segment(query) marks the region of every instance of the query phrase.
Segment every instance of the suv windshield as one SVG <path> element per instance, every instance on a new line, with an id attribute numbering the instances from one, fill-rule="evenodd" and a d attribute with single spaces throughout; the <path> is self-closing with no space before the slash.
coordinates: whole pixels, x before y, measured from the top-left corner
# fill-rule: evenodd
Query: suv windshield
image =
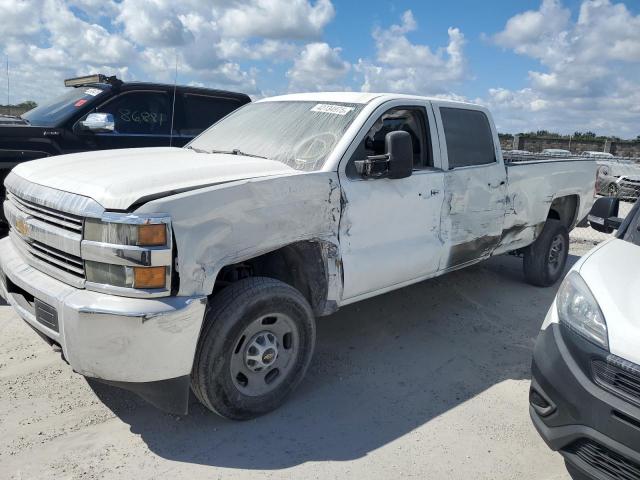
<path id="1" fill-rule="evenodd" d="M 21 115 L 28 123 L 35 126 L 50 127 L 56 127 L 70 115 L 75 111 L 86 104 L 105 91 L 109 87 L 102 85 L 96 85 L 94 86 L 73 88 L 63 95 L 41 105 Z"/>
<path id="2" fill-rule="evenodd" d="M 192 141 L 188 146 L 194 149 L 207 152 L 235 152 L 279 161 L 297 170 L 312 171 L 321 169 L 329 155 L 342 136 L 362 109 L 363 104 L 339 103 L 323 103 L 303 101 L 269 101 L 249 104 L 233 112 Z"/>

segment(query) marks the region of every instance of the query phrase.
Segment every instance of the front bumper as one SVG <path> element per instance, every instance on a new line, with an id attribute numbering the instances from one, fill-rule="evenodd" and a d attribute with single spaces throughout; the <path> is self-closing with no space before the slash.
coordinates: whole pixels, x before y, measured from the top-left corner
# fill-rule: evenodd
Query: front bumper
<path id="1" fill-rule="evenodd" d="M 535 427 L 551 449 L 558 451 L 564 456 L 570 468 L 590 478 L 606 480 L 613 478 L 640 478 L 640 407 L 594 384 L 591 368 L 592 360 L 606 358 L 607 352 L 595 346 L 556 323 L 551 323 L 539 336 L 534 350 L 530 401 L 538 394 L 538 400 L 531 401 L 530 412 Z M 548 408 L 540 408 L 540 396 L 548 403 Z M 614 471 L 624 472 L 622 476 L 611 476 Z"/>
<path id="2" fill-rule="evenodd" d="M 48 276 L 25 263 L 8 237 L 0 240 L 0 295 L 10 303 L 22 319 L 46 338 L 60 345 L 63 354 L 74 370 L 80 374 L 137 391 L 155 385 L 161 387 L 167 383 L 184 385 L 190 373 L 206 306 L 206 297 L 170 297 L 151 299 L 126 298 L 75 288 Z M 57 317 L 57 330 L 54 323 L 48 323 L 36 316 L 35 299 L 53 308 Z M 186 394 L 188 399 L 188 381 Z"/>

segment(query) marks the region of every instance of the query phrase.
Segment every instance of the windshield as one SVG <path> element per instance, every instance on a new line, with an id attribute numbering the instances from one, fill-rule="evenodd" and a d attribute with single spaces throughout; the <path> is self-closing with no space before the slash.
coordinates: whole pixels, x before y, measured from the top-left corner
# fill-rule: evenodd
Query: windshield
<path id="1" fill-rule="evenodd" d="M 104 91 L 108 87 L 102 86 L 85 87 L 73 88 L 63 95 L 41 105 L 23 114 L 21 118 L 25 119 L 28 123 L 35 126 L 52 127 L 56 127 L 70 115 L 78 109 L 82 107 Z"/>
<path id="2" fill-rule="evenodd" d="M 301 101 L 270 101 L 247 104 L 211 127 L 190 143 L 188 147 L 208 152 L 230 152 L 263 157 L 281 162 L 297 170 L 312 171 L 321 169 L 330 153 L 361 110 L 364 105 L 347 103 L 324 103 Z"/>
<path id="3" fill-rule="evenodd" d="M 617 236 L 636 245 L 640 245 L 640 200 L 637 200 L 621 226 Z"/>

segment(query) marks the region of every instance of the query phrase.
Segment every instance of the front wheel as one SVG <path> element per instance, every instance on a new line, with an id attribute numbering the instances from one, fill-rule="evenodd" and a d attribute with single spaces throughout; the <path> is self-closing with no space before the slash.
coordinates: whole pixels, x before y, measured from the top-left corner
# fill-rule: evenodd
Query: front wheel
<path id="1" fill-rule="evenodd" d="M 524 252 L 524 260 L 523 265 L 525 278 L 527 282 L 533 285 L 545 287 L 553 285 L 562 275 L 564 271 L 568 254 L 569 246 L 569 238 L 567 228 L 558 220 L 548 218 L 540 235 L 533 244 L 526 248 Z"/>
<path id="2" fill-rule="evenodd" d="M 236 420 L 246 420 L 266 413 L 280 406 L 303 378 L 310 363 L 315 345 L 315 321 L 310 305 L 300 292 L 283 282 L 271 278 L 253 277 L 241 280 L 227 287 L 215 297 L 211 303 L 196 353 L 191 380 L 193 393 L 206 407 L 222 416 Z"/>

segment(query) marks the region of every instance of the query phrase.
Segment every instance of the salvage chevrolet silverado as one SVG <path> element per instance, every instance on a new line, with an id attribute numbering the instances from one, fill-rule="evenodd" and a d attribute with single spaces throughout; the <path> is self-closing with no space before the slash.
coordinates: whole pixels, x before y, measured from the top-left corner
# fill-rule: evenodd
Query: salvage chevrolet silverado
<path id="1" fill-rule="evenodd" d="M 341 306 L 468 266 L 494 255 L 510 252 L 523 253 L 525 278 L 534 285 L 548 286 L 562 275 L 568 251 L 568 231 L 587 214 L 593 201 L 596 166 L 590 159 L 544 159 L 505 164 L 489 111 L 477 105 L 411 96 L 362 93 L 316 93 L 267 98 L 238 109 L 184 147 L 92 152 L 48 158 L 18 165 L 6 179 L 7 197 L 3 207 L 11 226 L 10 236 L 0 241 L 1 292 L 19 315 L 48 341 L 59 345 L 75 372 L 135 391 L 164 410 L 186 414 L 189 389 L 210 409 L 231 419 L 247 419 L 275 409 L 305 376 L 315 345 L 315 318 L 334 312 Z"/>

